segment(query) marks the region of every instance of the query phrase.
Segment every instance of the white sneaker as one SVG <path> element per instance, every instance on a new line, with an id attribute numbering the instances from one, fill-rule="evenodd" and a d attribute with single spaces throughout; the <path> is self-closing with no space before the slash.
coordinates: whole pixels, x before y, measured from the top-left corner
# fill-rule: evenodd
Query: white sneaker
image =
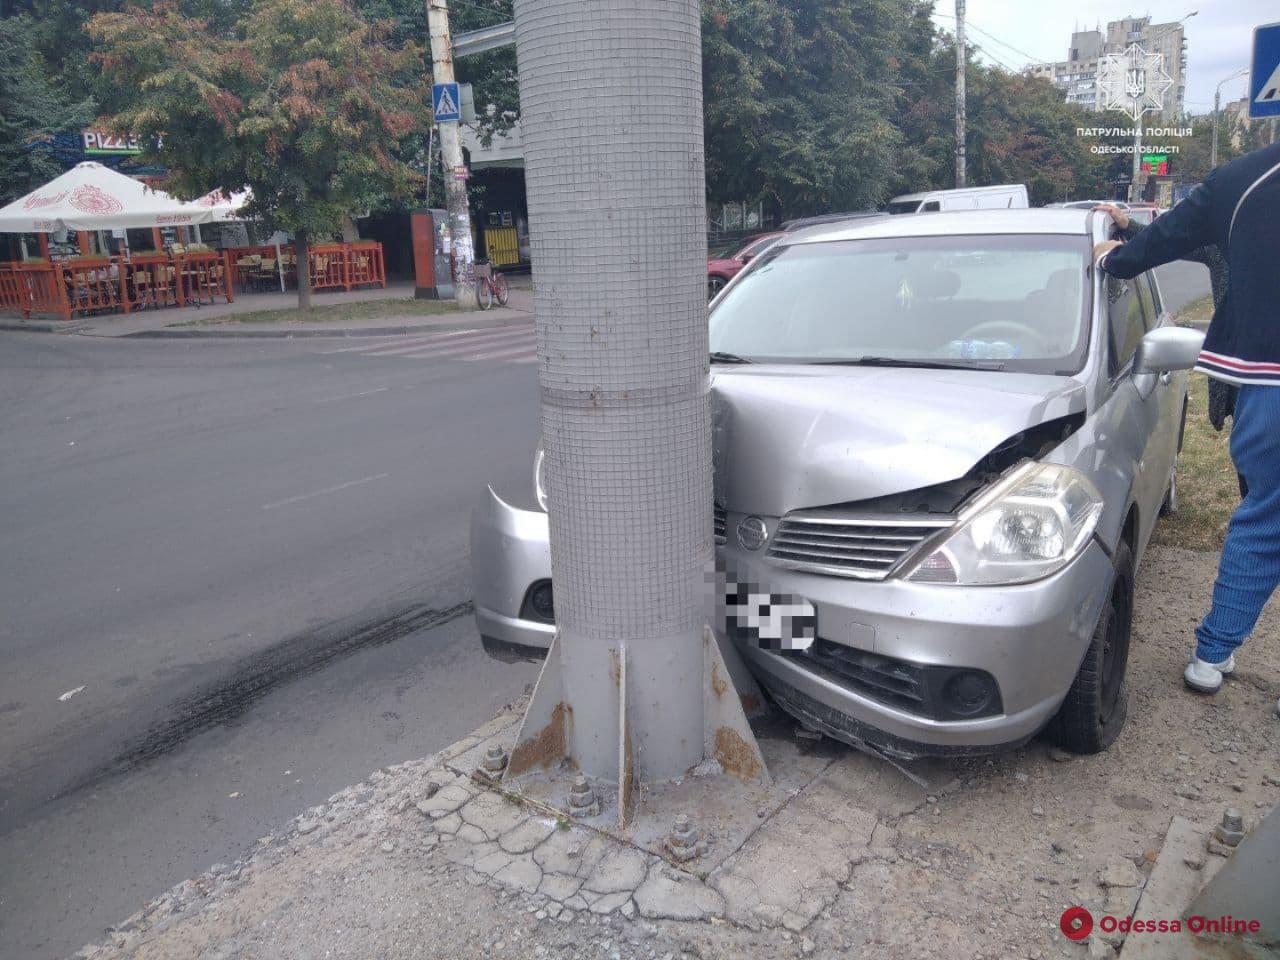
<path id="1" fill-rule="evenodd" d="M 1199 692 L 1210 694 L 1216 693 L 1220 689 L 1224 677 L 1231 674 L 1235 668 L 1234 656 L 1230 655 L 1225 661 L 1218 663 L 1209 663 L 1194 656 L 1184 671 L 1184 680 L 1189 687 Z"/>

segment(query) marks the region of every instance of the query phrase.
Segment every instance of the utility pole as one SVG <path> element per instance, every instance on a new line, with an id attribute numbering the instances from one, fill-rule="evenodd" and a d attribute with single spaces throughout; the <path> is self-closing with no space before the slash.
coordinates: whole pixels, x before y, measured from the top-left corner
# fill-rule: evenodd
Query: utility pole
<path id="1" fill-rule="evenodd" d="M 1212 129 L 1211 151 L 1210 170 L 1216 168 L 1217 164 L 1220 108 L 1220 92 L 1221 88 L 1219 84 L 1219 88 L 1215 92 Z"/>
<path id="2" fill-rule="evenodd" d="M 956 0 L 955 6 L 956 32 L 955 126 L 956 133 L 955 164 L 955 187 L 960 188 L 966 187 L 966 76 L 967 56 L 965 40 L 965 0 Z"/>
<path id="3" fill-rule="evenodd" d="M 459 121 L 439 122 L 441 156 L 444 169 L 444 186 L 455 270 L 454 290 L 456 302 L 464 309 L 478 306 L 475 281 L 475 254 L 468 200 L 465 162 L 462 147 Z M 427 0 L 427 16 L 433 64 L 432 75 L 434 84 L 455 82 L 452 41 L 449 25 L 447 0 Z"/>
<path id="4" fill-rule="evenodd" d="M 1220 99 L 1222 86 L 1248 73 L 1248 68 L 1241 68 L 1219 82 L 1215 90 L 1211 146 L 1211 161 L 1210 166 L 1211 170 L 1217 166 L 1218 156 L 1220 110 Z"/>

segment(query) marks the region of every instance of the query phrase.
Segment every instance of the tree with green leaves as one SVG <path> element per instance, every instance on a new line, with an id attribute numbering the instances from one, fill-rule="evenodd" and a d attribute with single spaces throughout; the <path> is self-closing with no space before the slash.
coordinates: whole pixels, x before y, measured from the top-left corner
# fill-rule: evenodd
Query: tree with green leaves
<path id="1" fill-rule="evenodd" d="M 30 41 L 37 28 L 33 20 L 26 15 L 0 19 L 0 205 L 32 190 L 61 173 L 63 168 L 41 145 L 41 140 L 70 129 L 77 130 L 93 117 L 91 100 L 72 100 Z"/>
<path id="2" fill-rule="evenodd" d="M 713 203 L 763 197 L 777 213 L 791 215 L 875 207 L 886 197 L 905 140 L 895 122 L 896 88 L 903 68 L 895 53 L 924 3 L 891 0 L 703 0 L 703 60 L 708 196 Z"/>
<path id="3" fill-rule="evenodd" d="M 166 188 L 188 199 L 218 188 L 229 194 L 249 186 L 253 199 L 246 212 L 270 228 L 294 234 L 299 266 L 299 307 L 310 309 L 309 241 L 337 233 L 346 216 L 412 195 L 419 177 L 407 160 L 416 153 L 427 123 L 426 68 L 421 51 L 411 43 L 396 48 L 388 42 L 388 26 L 367 22 L 343 0 L 250 0 L 244 19 L 228 28 L 186 13 L 175 3 L 163 2 L 96 15 L 87 26 L 96 48 L 94 58 L 114 86 L 129 93 L 123 108 L 102 122 L 108 129 L 137 136 L 145 146 L 144 159 L 169 169 Z"/>

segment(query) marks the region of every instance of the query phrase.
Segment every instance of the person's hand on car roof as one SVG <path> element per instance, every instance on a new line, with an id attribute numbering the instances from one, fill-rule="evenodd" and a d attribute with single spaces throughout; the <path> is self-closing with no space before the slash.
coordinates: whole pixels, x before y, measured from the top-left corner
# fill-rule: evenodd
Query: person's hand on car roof
<path id="1" fill-rule="evenodd" d="M 1106 212 L 1112 219 L 1118 229 L 1123 230 L 1129 226 L 1130 219 L 1126 212 L 1112 204 L 1101 204 L 1093 208 L 1096 212 Z"/>

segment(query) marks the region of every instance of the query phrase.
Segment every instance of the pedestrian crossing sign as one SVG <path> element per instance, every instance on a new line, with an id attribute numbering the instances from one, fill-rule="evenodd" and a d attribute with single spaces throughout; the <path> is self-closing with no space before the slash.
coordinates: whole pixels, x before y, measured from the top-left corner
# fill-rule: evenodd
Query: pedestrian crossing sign
<path id="1" fill-rule="evenodd" d="M 1252 120 L 1280 116 L 1280 23 L 1255 27 L 1249 89 L 1249 115 Z"/>
<path id="2" fill-rule="evenodd" d="M 439 83 L 433 85 L 433 113 L 435 121 L 439 123 L 460 120 L 460 108 L 459 87 L 458 83 Z"/>

